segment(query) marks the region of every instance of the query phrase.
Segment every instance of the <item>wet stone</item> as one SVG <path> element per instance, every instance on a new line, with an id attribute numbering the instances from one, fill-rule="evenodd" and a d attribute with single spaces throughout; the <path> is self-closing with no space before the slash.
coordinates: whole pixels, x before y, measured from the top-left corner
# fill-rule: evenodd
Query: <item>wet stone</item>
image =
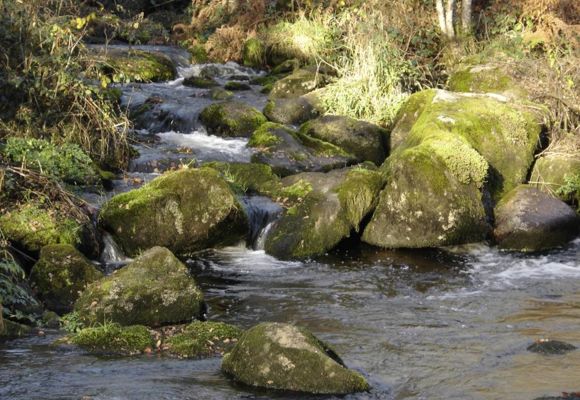
<path id="1" fill-rule="evenodd" d="M 561 355 L 577 349 L 576 346 L 561 341 L 545 339 L 541 339 L 528 346 L 527 350 L 531 352 L 536 353 L 547 355 Z"/>

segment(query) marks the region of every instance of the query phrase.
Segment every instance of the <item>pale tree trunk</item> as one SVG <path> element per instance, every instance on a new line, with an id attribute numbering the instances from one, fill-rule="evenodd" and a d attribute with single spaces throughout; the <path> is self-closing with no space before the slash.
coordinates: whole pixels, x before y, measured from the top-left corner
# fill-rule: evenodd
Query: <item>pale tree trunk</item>
<path id="1" fill-rule="evenodd" d="M 454 17 L 454 12 L 455 0 L 447 0 L 447 5 L 445 13 L 446 27 L 446 33 L 449 38 L 453 38 L 455 36 L 454 25 L 453 27 Z"/>
<path id="2" fill-rule="evenodd" d="M 462 0 L 462 25 L 463 33 L 466 34 L 470 34 L 472 30 L 472 0 Z"/>
<path id="3" fill-rule="evenodd" d="M 445 8 L 444 10 L 443 0 L 436 0 L 436 7 L 438 18 L 439 24 L 441 31 L 445 34 L 447 34 L 446 31 Z"/>

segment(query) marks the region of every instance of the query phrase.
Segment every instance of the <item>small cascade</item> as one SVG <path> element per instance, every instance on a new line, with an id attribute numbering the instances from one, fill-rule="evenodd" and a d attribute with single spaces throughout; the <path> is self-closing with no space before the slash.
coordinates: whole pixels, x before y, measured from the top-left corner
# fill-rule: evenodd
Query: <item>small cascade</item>
<path id="1" fill-rule="evenodd" d="M 105 267 L 107 273 L 111 272 L 119 267 L 124 265 L 133 260 L 126 256 L 123 252 L 120 247 L 109 233 L 105 232 L 102 239 L 103 241 L 103 250 L 100 257 L 100 261 Z"/>
<path id="2" fill-rule="evenodd" d="M 250 233 L 248 239 L 248 246 L 255 250 L 263 250 L 266 237 L 269 230 L 282 211 L 282 207 L 268 198 L 263 196 L 245 196 L 239 199 L 248 216 L 250 227 Z"/>

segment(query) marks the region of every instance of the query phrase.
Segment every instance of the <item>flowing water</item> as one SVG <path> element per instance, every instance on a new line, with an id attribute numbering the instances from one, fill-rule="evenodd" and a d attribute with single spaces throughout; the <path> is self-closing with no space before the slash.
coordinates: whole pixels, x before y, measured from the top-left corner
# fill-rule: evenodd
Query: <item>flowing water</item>
<path id="1" fill-rule="evenodd" d="M 580 346 L 580 238 L 563 248 L 546 253 L 529 255 L 504 252 L 483 244 L 437 250 L 387 251 L 348 243 L 332 253 L 314 260 L 299 262 L 282 262 L 258 250 L 269 225 L 280 210 L 265 198 L 241 198 L 252 223 L 252 244 L 223 249 L 206 251 L 187 261 L 208 299 L 208 319 L 231 323 L 247 328 L 264 321 L 290 322 L 302 325 L 333 345 L 348 366 L 362 372 L 373 386 L 370 392 L 343 397 L 349 399 L 529 399 L 580 390 L 580 350 L 559 356 L 547 356 L 527 352 L 526 347 L 539 338 L 559 339 Z M 234 384 L 219 372 L 220 359 L 178 360 L 154 355 L 118 359 L 94 357 L 74 348 L 55 347 L 50 344 L 63 333 L 48 331 L 46 336 L 30 337 L 0 344 L 0 398 L 17 400 L 96 399 L 301 399 L 310 397 L 259 391 Z M 177 149 L 189 146 L 199 160 L 226 160 L 247 161 L 249 152 L 241 138 L 228 141 L 207 135 L 198 127 L 188 132 L 148 130 L 147 134 L 157 133 L 149 146 L 152 160 L 159 160 L 169 154 L 180 154 Z M 166 104 L 180 85 L 178 81 L 164 84 L 124 87 L 134 97 L 145 91 L 166 95 Z M 155 177 L 158 171 L 133 172 L 117 183 L 114 192 L 125 191 Z M 109 236 L 102 261 L 112 265 L 126 261 Z M 251 94 L 239 95 L 256 105 L 263 103 L 257 87 Z M 190 97 L 191 114 L 198 115 L 200 97 Z M 239 74 L 239 67 L 226 65 L 224 72 Z M 185 69 L 193 74 L 199 67 Z"/>

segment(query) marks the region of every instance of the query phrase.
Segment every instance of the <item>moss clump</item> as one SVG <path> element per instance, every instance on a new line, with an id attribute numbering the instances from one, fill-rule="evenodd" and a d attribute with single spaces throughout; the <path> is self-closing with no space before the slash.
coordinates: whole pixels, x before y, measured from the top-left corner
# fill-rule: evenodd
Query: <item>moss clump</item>
<path id="1" fill-rule="evenodd" d="M 266 148 L 277 145 L 282 142 L 282 139 L 271 132 L 272 129 L 276 129 L 282 127 L 278 124 L 270 122 L 266 122 L 259 127 L 252 135 L 248 143 L 248 147 L 261 147 Z"/>
<path id="2" fill-rule="evenodd" d="M 80 293 L 89 284 L 103 277 L 102 273 L 98 270 L 79 252 L 73 246 L 66 244 L 59 244 L 42 247 L 38 261 L 32 269 L 30 279 L 40 298 L 50 309 L 62 313 L 71 310 Z"/>
<path id="3" fill-rule="evenodd" d="M 209 60 L 209 56 L 203 44 L 197 44 L 187 48 L 190 53 L 192 57 L 192 63 L 197 64 L 207 63 Z"/>
<path id="4" fill-rule="evenodd" d="M 206 322 L 196 321 L 189 325 L 180 333 L 169 338 L 165 343 L 165 347 L 169 353 L 182 358 L 196 358 L 207 357 L 217 355 L 222 355 L 233 347 L 242 333 L 242 330 L 234 326 L 219 322 Z"/>
<path id="5" fill-rule="evenodd" d="M 247 104 L 235 101 L 227 101 L 225 102 L 213 104 L 205 108 L 200 114 L 200 120 L 208 130 L 208 133 L 220 136 L 231 137 L 248 137 L 259 127 L 267 121 L 265 116 L 260 112 Z"/>
<path id="6" fill-rule="evenodd" d="M 86 185 L 95 185 L 100 183 L 99 175 L 91 159 L 81 148 L 74 144 L 67 143 L 60 145 L 56 145 L 45 140 L 39 139 L 30 139 L 15 137 L 10 137 L 7 140 L 2 152 L 9 160 L 20 165 L 24 165 L 31 169 L 41 171 L 45 174 L 71 184 Z"/>
<path id="7" fill-rule="evenodd" d="M 215 88 L 211 90 L 209 94 L 211 99 L 220 101 L 227 100 L 231 99 L 234 95 L 234 93 L 230 91 L 226 90 L 222 88 Z"/>
<path id="8" fill-rule="evenodd" d="M 501 93 L 513 97 L 525 98 L 527 94 L 526 90 L 520 85 L 516 83 L 510 75 L 500 65 L 478 65 L 458 68 L 458 70 L 450 75 L 448 82 L 448 86 L 449 90 L 457 92 L 488 93 Z"/>
<path id="9" fill-rule="evenodd" d="M 138 325 L 123 327 L 118 324 L 112 323 L 108 323 L 101 326 L 86 328 L 75 334 L 69 339 L 71 343 L 79 346 L 93 353 L 102 353 L 114 355 L 133 355 L 142 353 L 155 346 L 153 336 L 147 327 Z"/>
<path id="10" fill-rule="evenodd" d="M 242 61 L 243 65 L 250 67 L 256 68 L 265 65 L 266 59 L 266 51 L 265 47 L 263 43 L 260 39 L 256 38 L 249 38 L 244 44 L 242 52 Z"/>
<path id="11" fill-rule="evenodd" d="M 82 240 L 83 228 L 77 221 L 64 215 L 59 211 L 54 209 L 50 210 L 44 209 L 38 204 L 32 202 L 26 204 L 20 205 L 0 216 L 0 228 L 6 237 L 28 251 L 33 252 L 38 252 L 44 246 L 56 244 L 69 244 L 75 246 L 80 244 Z"/>
<path id="12" fill-rule="evenodd" d="M 176 69 L 171 60 L 161 53 L 140 51 L 141 50 L 121 51 L 109 50 L 109 53 L 100 56 L 101 69 L 105 74 L 109 75 L 114 82 L 158 82 L 171 80 L 176 77 Z"/>
<path id="13" fill-rule="evenodd" d="M 204 165 L 204 167 L 209 167 L 218 170 L 225 180 L 243 193 L 258 194 L 269 196 L 273 196 L 279 191 L 281 186 L 279 177 L 274 174 L 271 167 L 265 164 L 245 163 L 236 163 L 212 162 Z"/>
<path id="14" fill-rule="evenodd" d="M 229 81 L 224 85 L 224 89 L 231 91 L 246 91 L 251 90 L 251 86 L 249 84 L 241 82 L 233 81 Z"/>
<path id="15" fill-rule="evenodd" d="M 329 345 L 321 341 L 305 329 L 288 324 L 272 323 L 262 323 L 246 331 L 232 351 L 224 356 L 221 369 L 237 381 L 253 386 L 272 389 L 319 394 L 344 394 L 368 390 L 369 386 L 365 379 L 359 374 L 346 368 L 342 361 Z"/>
<path id="16" fill-rule="evenodd" d="M 374 210 L 378 202 L 378 196 L 385 184 L 384 178 L 380 172 L 362 168 L 353 168 L 347 175 L 344 181 L 336 190 L 342 205 L 345 211 L 345 216 L 356 232 L 360 232 L 360 224 L 367 215 Z"/>
<path id="17" fill-rule="evenodd" d="M 210 88 L 215 87 L 219 85 L 214 79 L 210 78 L 202 77 L 198 76 L 194 76 L 192 77 L 184 78 L 183 85 L 191 87 L 200 88 Z"/>
<path id="18" fill-rule="evenodd" d="M 166 174 L 138 189 L 115 196 L 105 204 L 100 214 L 100 221 L 103 227 L 113 234 L 117 242 L 129 256 L 134 256 L 144 249 L 157 245 L 164 245 L 177 254 L 184 255 L 209 247 L 235 244 L 244 237 L 247 231 L 247 218 L 234 194 L 226 182 L 218 175 L 217 171 L 207 168 L 200 169 L 186 169 Z"/>
<path id="19" fill-rule="evenodd" d="M 79 314 L 81 321 L 86 324 L 93 324 L 107 320 L 124 325 L 140 324 L 152 327 L 188 321 L 200 317 L 203 311 L 203 294 L 193 278 L 189 274 L 186 266 L 182 263 L 166 248 L 155 247 L 145 252 L 130 264 L 113 274 L 91 284 L 82 293 L 75 305 L 75 309 Z"/>

